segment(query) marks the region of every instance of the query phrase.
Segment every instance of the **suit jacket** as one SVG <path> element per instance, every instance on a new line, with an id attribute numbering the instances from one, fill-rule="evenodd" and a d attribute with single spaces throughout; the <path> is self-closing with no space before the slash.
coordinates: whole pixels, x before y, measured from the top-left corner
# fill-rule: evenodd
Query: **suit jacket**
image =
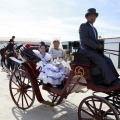
<path id="1" fill-rule="evenodd" d="M 6 45 L 6 50 L 11 51 L 13 51 L 13 48 L 14 44 L 8 43 L 7 47 Z"/>
<path id="2" fill-rule="evenodd" d="M 94 31 L 91 25 L 87 22 L 82 24 L 81 24 L 79 29 L 79 33 L 80 37 L 81 47 L 86 50 L 98 51 L 96 49 L 99 44 L 100 44 L 97 38 L 98 38 L 98 34 L 96 29 L 95 28 L 96 36 L 95 35 Z"/>

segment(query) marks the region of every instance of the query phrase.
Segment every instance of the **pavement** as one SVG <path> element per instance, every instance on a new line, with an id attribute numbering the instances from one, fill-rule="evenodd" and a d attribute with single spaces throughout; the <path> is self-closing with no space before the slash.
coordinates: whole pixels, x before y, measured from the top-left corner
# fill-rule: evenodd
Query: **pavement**
<path id="1" fill-rule="evenodd" d="M 32 107 L 24 111 L 16 107 L 16 106 L 12 100 L 11 95 L 10 97 L 9 86 L 9 76 L 7 76 L 7 73 L 1 69 L 1 66 L 0 69 L 0 120 L 78 120 L 78 107 L 80 103 L 84 98 L 89 96 L 92 95 L 92 91 L 90 89 L 88 92 L 84 93 L 73 93 L 69 95 L 67 99 L 63 100 L 62 104 L 59 105 L 53 108 L 42 104 L 37 101 L 37 99 L 35 99 L 35 101 Z M 48 95 L 46 91 L 42 91 L 42 93 L 47 99 Z M 120 72 L 118 69 L 119 73 L 120 73 Z"/>

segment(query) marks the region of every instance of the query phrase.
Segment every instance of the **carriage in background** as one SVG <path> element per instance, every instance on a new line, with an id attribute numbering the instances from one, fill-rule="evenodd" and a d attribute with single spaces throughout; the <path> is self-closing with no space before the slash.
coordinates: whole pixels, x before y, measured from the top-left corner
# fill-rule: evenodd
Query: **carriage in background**
<path id="1" fill-rule="evenodd" d="M 40 71 L 36 67 L 36 63 L 40 61 L 40 57 L 39 59 L 33 52 L 31 48 L 37 46 L 35 45 L 22 45 L 24 46 L 20 48 L 20 53 L 22 57 L 23 57 L 25 61 L 22 61 L 19 69 L 13 72 L 10 78 L 10 80 L 9 87 L 11 96 L 14 102 L 19 108 L 24 110 L 29 108 L 33 105 L 35 98 L 36 97 L 39 102 L 48 105 L 52 107 L 58 105 L 72 93 L 74 92 L 78 94 L 78 93 L 82 92 L 82 89 L 86 87 L 88 89 L 95 91 L 92 96 L 89 96 L 83 99 L 79 105 L 78 110 L 78 119 L 81 120 L 119 120 L 120 108 L 119 103 L 120 105 L 120 86 L 116 86 L 110 87 L 101 86 L 95 81 L 100 81 L 105 78 L 103 78 L 100 71 L 96 68 L 96 65 L 92 62 L 90 58 L 86 57 L 84 53 L 80 52 L 78 52 L 72 53 L 71 57 L 72 59 L 70 63 L 71 69 L 69 76 L 65 78 L 63 83 L 62 86 L 55 88 L 48 84 L 44 84 L 43 82 L 38 79 L 38 76 Z M 42 89 L 46 91 L 51 95 L 51 99 L 47 100 L 46 101 L 42 94 Z M 105 93 L 105 97 L 102 97 L 97 94 L 100 92 Z"/>

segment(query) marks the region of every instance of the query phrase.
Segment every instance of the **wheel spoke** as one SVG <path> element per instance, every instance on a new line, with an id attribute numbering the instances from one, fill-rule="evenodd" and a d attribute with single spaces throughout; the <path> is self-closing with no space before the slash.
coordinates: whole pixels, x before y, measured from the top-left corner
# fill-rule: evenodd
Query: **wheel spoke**
<path id="1" fill-rule="evenodd" d="M 22 107 L 24 107 L 23 98 L 23 93 L 22 96 Z"/>
<path id="2" fill-rule="evenodd" d="M 20 86 L 13 81 L 12 81 L 19 89 Z"/>
<path id="3" fill-rule="evenodd" d="M 101 110 L 103 102 L 101 102 L 99 108 L 98 114 L 101 114 Z"/>
<path id="4" fill-rule="evenodd" d="M 19 88 L 10 88 L 12 89 L 16 89 L 17 90 Z"/>
<path id="5" fill-rule="evenodd" d="M 93 114 L 94 115 L 95 114 L 93 110 L 91 109 L 89 104 L 86 102 L 85 103 L 86 105 Z M 91 107 L 93 107 L 92 105 Z"/>
<path id="6" fill-rule="evenodd" d="M 20 92 L 18 92 L 12 96 L 14 96 L 14 97 Z"/>
<path id="7" fill-rule="evenodd" d="M 21 94 L 20 92 L 17 102 L 18 103 L 20 99 Z"/>
<path id="8" fill-rule="evenodd" d="M 112 111 L 111 107 L 110 109 L 108 109 L 104 114 L 103 112 L 102 117 L 105 117 L 106 116 L 108 112 Z"/>
<path id="9" fill-rule="evenodd" d="M 14 73 L 16 79 L 19 85 L 21 86 L 21 84 L 22 84 L 20 80 L 22 80 L 18 78 L 20 77 L 15 75 L 17 74 Z"/>
<path id="10" fill-rule="evenodd" d="M 92 117 L 95 117 L 93 115 L 83 109 L 80 110 L 86 113 Z"/>
<path id="11" fill-rule="evenodd" d="M 28 102 L 24 93 L 24 97 L 27 104 L 27 106 L 29 106 Z"/>
<path id="12" fill-rule="evenodd" d="M 32 101 L 32 98 L 26 93 L 25 93 L 31 101 Z"/>
<path id="13" fill-rule="evenodd" d="M 95 114 L 97 114 L 97 109 L 96 108 L 94 99 L 92 97 L 92 101 Z"/>

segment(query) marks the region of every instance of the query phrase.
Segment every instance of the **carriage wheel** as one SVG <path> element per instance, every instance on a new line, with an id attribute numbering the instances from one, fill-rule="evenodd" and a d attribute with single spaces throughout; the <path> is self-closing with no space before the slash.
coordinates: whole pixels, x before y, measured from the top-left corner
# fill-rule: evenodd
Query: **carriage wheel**
<path id="1" fill-rule="evenodd" d="M 11 76 L 9 86 L 11 96 L 15 104 L 20 108 L 24 110 L 27 109 L 33 105 L 35 98 L 35 94 L 32 86 L 30 81 L 31 81 L 29 76 L 28 73 L 22 70 L 16 70 L 16 72 L 15 70 Z"/>
<path id="2" fill-rule="evenodd" d="M 18 66 L 19 70 L 27 71 L 27 70 L 24 66 L 20 64 L 19 68 Z"/>
<path id="3" fill-rule="evenodd" d="M 78 116 L 79 120 L 119 120 L 119 117 L 116 110 L 115 109 L 108 101 L 103 98 L 96 96 L 91 96 L 89 97 L 88 97 L 82 100 L 82 101 L 79 106 L 78 111 Z"/>

